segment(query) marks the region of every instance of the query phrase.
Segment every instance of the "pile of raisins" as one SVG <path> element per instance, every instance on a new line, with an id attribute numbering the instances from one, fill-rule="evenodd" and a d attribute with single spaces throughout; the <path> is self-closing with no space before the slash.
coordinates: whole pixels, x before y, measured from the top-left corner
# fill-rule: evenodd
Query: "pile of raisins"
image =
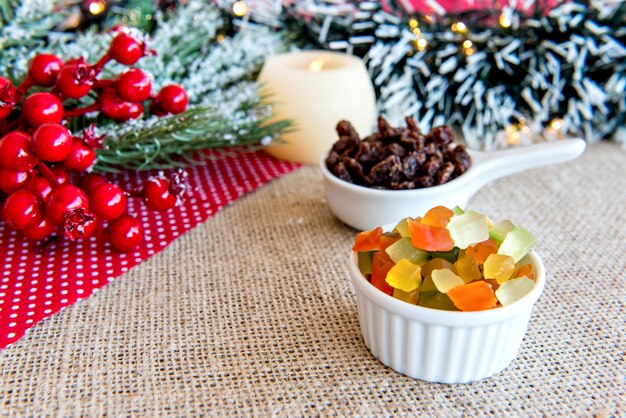
<path id="1" fill-rule="evenodd" d="M 362 140 L 349 121 L 342 121 L 338 123 L 336 130 L 340 138 L 333 146 L 326 161 L 326 166 L 335 176 L 351 183 L 373 188 L 399 190 L 423 188 L 443 184 L 463 174 L 471 166 L 471 160 L 464 145 L 454 143 L 455 135 L 449 126 L 436 127 L 427 134 L 423 135 L 412 118 L 406 117 L 407 127 L 392 128 L 382 116 L 378 118 L 378 131 Z"/>

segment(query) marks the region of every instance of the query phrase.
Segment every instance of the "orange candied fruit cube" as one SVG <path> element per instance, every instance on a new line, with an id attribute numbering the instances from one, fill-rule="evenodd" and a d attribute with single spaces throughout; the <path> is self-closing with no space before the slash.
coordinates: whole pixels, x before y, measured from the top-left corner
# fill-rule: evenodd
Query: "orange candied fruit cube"
<path id="1" fill-rule="evenodd" d="M 479 243 L 468 247 L 465 251 L 466 254 L 471 256 L 475 259 L 478 264 L 484 264 L 485 260 L 492 254 L 496 254 L 499 248 L 497 242 L 490 238 L 487 240 Z"/>
<path id="2" fill-rule="evenodd" d="M 484 281 L 475 281 L 470 283 L 455 287 L 447 292 L 448 295 L 456 307 L 462 311 L 478 311 L 490 309 L 495 307 L 497 303 L 496 297 L 492 287 Z"/>
<path id="3" fill-rule="evenodd" d="M 372 265 L 371 284 L 383 292 L 389 295 L 393 295 L 393 287 L 388 284 L 385 280 L 388 272 L 395 264 L 394 262 L 385 251 L 378 251 L 373 255 Z"/>
<path id="4" fill-rule="evenodd" d="M 515 278 L 521 277 L 525 276 L 532 280 L 534 280 L 533 273 L 533 268 L 531 264 L 527 264 L 523 266 L 515 273 Z"/>
<path id="5" fill-rule="evenodd" d="M 374 229 L 361 232 L 356 235 L 355 242 L 352 249 L 354 252 L 367 251 L 380 250 L 380 239 L 383 233 L 382 227 L 378 227 Z"/>
<path id="6" fill-rule="evenodd" d="M 411 237 L 411 241 L 414 246 L 420 249 L 428 251 L 451 251 L 454 247 L 454 242 L 451 237 L 449 231 L 445 228 L 428 225 L 415 221 L 409 221 L 409 232 Z"/>
<path id="7" fill-rule="evenodd" d="M 391 245 L 396 242 L 401 238 L 400 234 L 391 232 L 389 232 L 381 235 L 380 240 L 380 250 L 384 250 Z"/>
<path id="8" fill-rule="evenodd" d="M 446 207 L 442 206 L 436 206 L 429 210 L 424 216 L 421 221 L 422 224 L 438 227 L 445 228 L 454 214 L 454 212 Z"/>

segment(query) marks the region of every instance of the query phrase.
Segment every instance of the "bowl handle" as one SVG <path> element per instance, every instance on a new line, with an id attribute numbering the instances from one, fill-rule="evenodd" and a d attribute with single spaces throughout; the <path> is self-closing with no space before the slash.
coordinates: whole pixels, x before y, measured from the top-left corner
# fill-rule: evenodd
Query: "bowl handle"
<path id="1" fill-rule="evenodd" d="M 580 156 L 587 146 L 584 140 L 577 138 L 570 138 L 518 148 L 488 152 L 471 152 L 475 177 L 473 184 L 476 190 L 495 179 L 528 169 L 572 160 Z"/>

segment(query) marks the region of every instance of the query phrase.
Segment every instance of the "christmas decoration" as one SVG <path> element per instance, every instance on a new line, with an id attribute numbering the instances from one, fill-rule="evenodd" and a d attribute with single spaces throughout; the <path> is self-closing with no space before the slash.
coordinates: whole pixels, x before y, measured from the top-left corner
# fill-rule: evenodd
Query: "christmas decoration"
<path id="1" fill-rule="evenodd" d="M 98 122 L 94 133 L 104 141 L 97 153 L 94 170 L 118 171 L 125 168 L 144 169 L 186 166 L 205 162 L 206 153 L 188 153 L 212 148 L 229 149 L 224 152 L 253 151 L 269 143 L 290 125 L 285 121 L 268 122 L 272 108 L 261 104 L 255 77 L 265 56 L 286 49 L 284 38 L 268 30 L 252 33 L 240 33 L 231 37 L 225 35 L 222 17 L 217 9 L 199 1 L 192 1 L 174 10 L 153 12 L 154 30 L 148 36 L 134 28 L 129 31 L 128 38 L 120 37 L 106 58 L 99 62 L 118 33 L 114 31 L 103 32 L 92 30 L 81 33 L 54 32 L 68 15 L 64 10 L 55 11 L 51 0 L 25 0 L 0 27 L 0 42 L 4 47 L 0 60 L 0 74 L 15 85 L 19 85 L 29 73 L 29 63 L 34 56 L 42 53 L 51 54 L 65 61 L 81 56 L 86 63 L 96 63 L 102 79 L 116 82 L 118 95 L 131 100 L 133 92 L 127 91 L 129 85 L 134 84 L 140 98 L 146 81 L 142 74 L 150 74 L 152 90 L 159 91 L 170 84 L 180 86 L 187 94 L 187 112 L 163 117 L 145 115 L 121 125 L 114 122 L 136 116 L 141 109 L 121 102 L 103 90 L 97 103 L 90 95 L 82 96 L 87 87 L 73 85 L 68 69 L 58 74 L 63 92 L 76 99 L 76 108 L 83 109 L 67 127 L 77 136 L 93 122 Z M 157 115 L 182 105 L 186 100 L 168 87 L 155 99 L 150 114 Z M 112 57 L 128 63 L 134 62 L 141 48 L 133 43 L 133 39 L 144 40 L 146 48 L 153 52 L 133 65 L 137 68 L 128 74 L 121 63 L 113 62 L 104 66 Z M 85 63 L 75 62 L 77 72 L 85 72 Z M 38 105 L 54 105 L 42 97 Z M 97 105 L 101 115 L 94 114 Z"/>
<path id="2" fill-rule="evenodd" d="M 379 110 L 397 124 L 404 115 L 414 117 L 422 130 L 427 131 L 436 125 L 453 124 L 459 129 L 470 147 L 490 149 L 526 141 L 533 136 L 558 137 L 568 134 L 579 135 L 591 141 L 612 137 L 626 143 L 625 117 L 626 108 L 626 2 L 592 1 L 567 2 L 545 11 L 537 1 L 533 14 L 516 9 L 517 1 L 500 8 L 408 16 L 392 1 L 385 10 L 381 1 L 354 2 L 345 0 L 294 2 L 264 1 L 247 2 L 235 10 L 233 1 L 219 0 L 219 4 L 235 27 L 244 32 L 265 27 L 283 30 L 291 40 L 299 40 L 302 46 L 344 51 L 365 57 L 369 71 L 377 91 Z M 433 7 L 442 13 L 443 8 Z"/>

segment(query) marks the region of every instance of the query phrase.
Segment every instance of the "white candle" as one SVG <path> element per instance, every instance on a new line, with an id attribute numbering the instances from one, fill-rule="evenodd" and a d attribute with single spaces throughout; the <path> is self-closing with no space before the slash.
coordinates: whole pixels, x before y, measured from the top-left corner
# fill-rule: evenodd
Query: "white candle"
<path id="1" fill-rule="evenodd" d="M 266 61 L 259 77 L 262 87 L 261 92 L 267 102 L 273 105 L 275 120 L 291 119 L 295 125 L 293 131 L 282 136 L 282 143 L 268 147 L 267 151 L 275 157 L 296 162 L 316 164 L 323 153 L 327 152 L 338 138 L 334 128 L 341 119 L 349 120 L 359 133 L 363 136 L 369 135 L 374 126 L 376 114 L 375 95 L 369 76 L 362 60 L 355 56 L 327 51 L 303 51 L 269 57 Z"/>

